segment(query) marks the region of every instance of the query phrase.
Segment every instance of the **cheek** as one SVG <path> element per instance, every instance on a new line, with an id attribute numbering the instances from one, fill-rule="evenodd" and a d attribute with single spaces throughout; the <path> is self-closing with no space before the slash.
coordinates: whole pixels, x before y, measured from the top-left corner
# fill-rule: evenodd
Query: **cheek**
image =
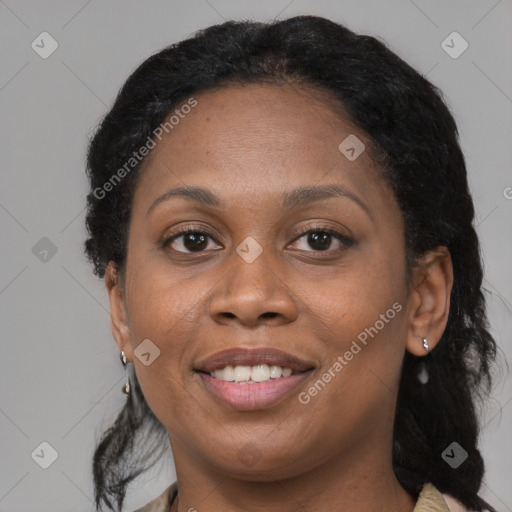
<path id="1" fill-rule="evenodd" d="M 163 345 L 173 340 L 177 342 L 181 339 L 184 327 L 186 327 L 207 292 L 208 286 L 206 282 L 197 279 L 184 281 L 180 276 L 180 270 L 171 270 L 161 263 L 154 264 L 148 259 L 147 264 L 132 268 L 130 286 L 127 290 L 130 332 L 131 330 L 133 338 L 132 343 L 138 344 L 143 339 L 153 337 L 156 344 Z"/>
<path id="2" fill-rule="evenodd" d="M 405 349 L 406 319 L 406 292 L 404 274 L 403 259 L 397 251 L 393 258 L 393 253 L 375 252 L 374 258 L 367 258 L 349 269 L 341 269 L 334 279 L 320 287 L 310 286 L 307 307 L 310 314 L 305 316 L 310 324 L 306 329 L 322 340 L 325 349 L 324 366 L 319 376 L 328 382 L 329 391 L 324 393 L 322 384 L 316 400 L 319 407 L 344 415 L 349 409 L 351 414 L 385 406 L 389 408 L 389 401 L 398 385 L 401 363 Z"/>
<path id="3" fill-rule="evenodd" d="M 199 280 L 192 282 L 180 282 L 176 273 L 164 272 L 156 266 L 141 265 L 130 267 L 131 277 L 126 290 L 128 306 L 128 321 L 137 377 L 149 405 L 158 417 L 162 414 L 176 414 L 180 404 L 187 403 L 185 391 L 182 386 L 183 374 L 189 371 L 189 361 L 185 359 L 190 341 L 194 339 L 193 333 L 197 326 L 197 316 L 201 308 L 204 308 L 205 284 Z M 158 354 L 149 365 L 143 364 L 143 358 L 139 359 L 137 355 L 142 349 L 137 349 L 144 341 L 149 347 L 149 352 Z M 183 397 L 176 399 L 183 393 Z"/>
<path id="4" fill-rule="evenodd" d="M 399 257 L 394 261 L 391 256 L 381 257 L 376 254 L 375 257 L 360 258 L 348 267 L 340 267 L 330 280 L 313 282 L 309 279 L 304 279 L 298 288 L 303 290 L 301 299 L 305 304 L 304 319 L 311 323 L 309 331 L 320 335 L 320 329 L 331 338 L 330 344 L 337 349 L 341 350 L 361 333 L 378 322 L 377 327 L 384 334 L 396 327 L 396 309 L 405 309 L 405 281 L 398 277 L 403 273 Z M 393 309 L 393 303 L 398 303 L 401 307 L 397 306 Z"/>

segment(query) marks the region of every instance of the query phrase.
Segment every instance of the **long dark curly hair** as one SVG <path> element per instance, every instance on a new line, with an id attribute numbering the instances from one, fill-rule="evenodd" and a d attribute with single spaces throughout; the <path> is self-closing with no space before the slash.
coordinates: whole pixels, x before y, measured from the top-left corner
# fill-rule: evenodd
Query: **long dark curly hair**
<path id="1" fill-rule="evenodd" d="M 430 481 L 442 492 L 450 494 L 473 511 L 493 510 L 478 494 L 484 471 L 484 463 L 477 446 L 479 427 L 477 407 L 491 393 L 492 369 L 497 347 L 489 331 L 482 285 L 483 273 L 479 243 L 474 224 L 474 207 L 468 186 L 466 168 L 456 124 L 440 90 L 374 37 L 356 34 L 342 25 L 317 16 L 299 16 L 269 23 L 229 21 L 197 32 L 194 36 L 166 48 L 144 61 L 129 77 L 89 143 L 86 172 L 90 181 L 86 222 L 89 236 L 84 247 L 97 275 L 102 278 L 110 261 L 122 275 L 125 262 L 131 206 L 141 162 L 105 192 L 104 186 L 145 142 L 154 138 L 154 131 L 172 111 L 194 94 L 229 84 L 268 83 L 312 86 L 333 109 L 341 108 L 371 140 L 370 151 L 397 198 L 405 223 L 407 266 L 410 271 L 418 257 L 437 246 L 447 246 L 455 270 L 449 316 L 444 334 L 435 349 L 423 358 L 405 353 L 394 424 L 393 464 L 398 479 L 407 490 L 416 495 L 423 482 Z M 103 433 L 92 458 L 96 508 L 100 509 L 103 502 L 111 510 L 121 510 L 128 484 L 157 461 L 166 432 L 145 401 L 135 373 L 131 372 L 132 392 L 112 427 Z M 442 459 L 442 452 L 454 441 L 468 452 L 468 459 L 455 470 Z M 428 384 L 420 385 L 417 374 L 423 367 L 429 374 Z M 141 456 L 140 446 L 148 448 Z"/>

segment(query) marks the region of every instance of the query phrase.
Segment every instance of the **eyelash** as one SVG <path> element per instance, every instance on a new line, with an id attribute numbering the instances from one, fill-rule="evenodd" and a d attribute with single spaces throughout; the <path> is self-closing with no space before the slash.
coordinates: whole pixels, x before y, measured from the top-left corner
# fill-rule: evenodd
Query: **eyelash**
<path id="1" fill-rule="evenodd" d="M 348 236 L 343 234 L 338 231 L 331 228 L 319 226 L 309 226 L 301 230 L 291 242 L 295 242 L 307 234 L 316 232 L 320 232 L 328 234 L 332 236 L 340 242 L 346 249 L 354 244 L 354 240 Z M 213 235 L 212 235 L 202 227 L 188 226 L 179 230 L 162 240 L 161 244 L 163 249 L 166 249 L 170 244 L 181 236 L 191 234 L 201 234 L 206 235 L 212 240 L 216 241 Z M 328 249 L 324 251 L 305 251 L 308 252 L 329 252 L 333 249 Z M 175 251 L 184 254 L 194 254 L 193 252 L 184 253 L 181 251 Z M 196 254 L 198 254 L 205 251 L 198 251 Z"/>

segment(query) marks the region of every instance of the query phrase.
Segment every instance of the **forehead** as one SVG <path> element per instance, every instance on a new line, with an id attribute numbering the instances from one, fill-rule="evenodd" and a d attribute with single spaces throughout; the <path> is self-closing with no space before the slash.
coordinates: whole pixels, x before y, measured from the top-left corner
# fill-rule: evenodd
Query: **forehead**
<path id="1" fill-rule="evenodd" d="M 194 95 L 197 105 L 186 114 L 182 114 L 170 133 L 164 135 L 145 160 L 135 200 L 146 204 L 168 188 L 179 186 L 207 186 L 228 201 L 259 199 L 281 193 L 293 184 L 308 185 L 337 182 L 361 193 L 382 195 L 383 185 L 379 171 L 366 149 L 352 162 L 338 147 L 348 137 L 357 137 L 368 149 L 370 140 L 342 114 L 339 105 L 324 92 L 297 85 L 250 84 L 246 85 L 232 85 Z"/>

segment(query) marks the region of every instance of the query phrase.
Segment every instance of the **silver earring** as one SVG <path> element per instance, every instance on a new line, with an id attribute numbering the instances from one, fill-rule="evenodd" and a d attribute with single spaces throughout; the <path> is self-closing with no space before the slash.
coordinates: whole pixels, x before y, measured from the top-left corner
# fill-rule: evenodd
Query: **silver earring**
<path id="1" fill-rule="evenodd" d="M 423 385 L 427 384 L 429 380 L 429 374 L 425 364 L 423 360 L 419 366 L 419 370 L 417 376 L 419 382 Z"/>
<path id="2" fill-rule="evenodd" d="M 429 346 L 427 338 L 424 337 L 423 339 L 422 337 L 423 347 L 428 354 L 429 350 Z"/>
<path id="3" fill-rule="evenodd" d="M 127 372 L 127 359 L 125 354 L 124 351 L 121 351 L 120 356 L 121 361 L 125 369 L 126 382 L 122 388 L 123 393 L 124 393 L 129 396 L 130 392 L 130 385 L 129 378 Z"/>

